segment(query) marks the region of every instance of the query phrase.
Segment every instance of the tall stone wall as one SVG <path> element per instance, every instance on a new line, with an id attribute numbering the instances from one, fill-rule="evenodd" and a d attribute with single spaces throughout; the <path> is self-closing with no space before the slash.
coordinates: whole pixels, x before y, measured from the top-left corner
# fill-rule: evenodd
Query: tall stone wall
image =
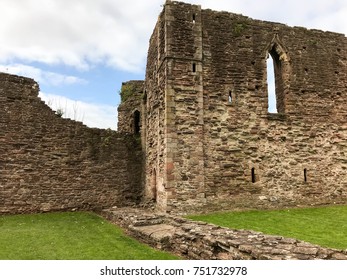
<path id="1" fill-rule="evenodd" d="M 347 41 L 344 35 L 296 27 L 292 28 L 285 25 L 254 20 L 239 15 L 209 11 L 202 11 L 204 60 L 203 65 L 204 97 L 206 174 L 206 195 L 211 198 L 208 202 L 214 204 L 214 200 L 240 207 L 258 206 L 267 207 L 289 205 L 325 203 L 345 203 L 347 196 L 347 129 L 346 125 L 347 91 Z M 272 55 L 275 63 L 276 88 L 278 114 L 268 113 L 268 99 L 266 57 Z M 231 92 L 232 98 L 231 103 L 228 96 Z"/>
<path id="2" fill-rule="evenodd" d="M 91 210 L 116 205 L 120 206 L 129 204 L 137 200 L 141 194 L 140 184 L 142 168 L 142 152 L 132 137 L 114 131 L 88 128 L 81 123 L 59 117 L 42 101 L 38 97 L 39 88 L 37 83 L 31 79 L 0 73 L 0 106 L 1 110 L 0 123 L 0 213 L 15 213 L 82 209 Z"/>
<path id="3" fill-rule="evenodd" d="M 167 125 L 167 114 L 168 110 L 165 106 L 171 102 L 168 96 L 164 94 L 167 84 L 167 66 L 165 62 L 166 33 L 165 32 L 165 10 L 159 16 L 156 26 L 150 40 L 150 47 L 148 51 L 147 60 L 145 86 L 145 91 L 146 97 L 144 109 L 146 116 L 144 122 L 146 129 L 146 135 L 142 138 L 145 142 L 145 149 L 146 157 L 145 172 L 146 176 L 145 183 L 145 197 L 154 201 L 159 209 L 165 210 L 167 207 L 167 199 L 171 197 L 172 188 L 167 185 L 168 178 L 172 175 L 166 172 L 170 150 L 171 149 L 168 145 L 170 142 L 169 138 L 170 129 Z"/>
<path id="4" fill-rule="evenodd" d="M 149 178 L 151 170 L 156 170 L 155 180 L 161 189 L 162 197 L 156 198 L 160 208 L 170 211 L 194 212 L 235 208 L 276 207 L 317 204 L 346 203 L 347 199 L 347 109 L 347 41 L 345 35 L 297 27 L 289 27 L 283 24 L 255 20 L 233 13 L 204 10 L 199 6 L 177 2 L 167 1 L 155 27 L 149 46 L 145 87 L 148 97 L 146 106 L 147 122 L 146 146 L 147 166 L 152 166 L 146 173 Z M 277 113 L 268 113 L 269 98 L 266 61 L 269 55 L 273 58 L 275 71 Z M 165 135 L 156 135 L 161 130 Z M 153 182 L 147 179 L 147 186 Z"/>

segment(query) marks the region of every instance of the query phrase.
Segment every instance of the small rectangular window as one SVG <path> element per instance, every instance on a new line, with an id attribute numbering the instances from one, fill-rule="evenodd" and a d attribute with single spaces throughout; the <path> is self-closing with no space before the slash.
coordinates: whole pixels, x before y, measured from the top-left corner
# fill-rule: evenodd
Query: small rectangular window
<path id="1" fill-rule="evenodd" d="M 196 21 L 196 17 L 195 12 L 192 16 L 192 22 L 195 23 Z"/>
<path id="2" fill-rule="evenodd" d="M 304 172 L 304 182 L 307 182 L 307 170 L 305 167 Z"/>
<path id="3" fill-rule="evenodd" d="M 195 73 L 196 71 L 196 65 L 194 62 L 192 65 L 192 72 Z"/>
<path id="4" fill-rule="evenodd" d="M 251 171 L 251 175 L 252 183 L 255 183 L 256 181 L 256 179 L 255 168 L 252 168 Z"/>

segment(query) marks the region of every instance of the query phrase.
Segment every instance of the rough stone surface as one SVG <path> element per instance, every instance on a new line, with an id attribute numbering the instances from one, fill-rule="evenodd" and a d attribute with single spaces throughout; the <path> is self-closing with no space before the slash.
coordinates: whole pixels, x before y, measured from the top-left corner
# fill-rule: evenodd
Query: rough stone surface
<path id="1" fill-rule="evenodd" d="M 142 110 L 141 106 L 144 95 L 143 91 L 144 87 L 144 81 L 131 81 L 122 83 L 122 87 L 120 92 L 121 98 L 121 103 L 118 108 L 118 131 L 125 132 L 133 134 L 137 134 L 139 132 L 136 130 L 142 130 L 141 123 L 142 119 L 136 121 L 134 117 L 135 112 L 141 112 Z"/>
<path id="2" fill-rule="evenodd" d="M 115 205 L 129 205 L 137 201 L 141 195 L 142 151 L 133 136 L 119 133 L 114 131 L 88 128 L 82 123 L 58 117 L 38 96 L 39 87 L 37 83 L 31 79 L 0 73 L 0 195 L 0 214 L 7 213 L 39 212 L 77 209 L 96 210 Z"/>
<path id="3" fill-rule="evenodd" d="M 174 1 L 167 1 L 159 17 L 150 40 L 147 61 L 146 78 L 144 83 L 142 105 L 129 105 L 127 114 L 141 108 L 141 137 L 145 154 L 145 196 L 154 200 L 158 209 L 174 213 L 196 212 L 240 208 L 278 208 L 290 206 L 347 203 L 347 41 L 344 35 L 252 19 L 238 14 L 201 9 L 199 5 L 192 5 Z M 276 85 L 277 113 L 268 113 L 267 56 L 273 57 Z"/>
<path id="4" fill-rule="evenodd" d="M 347 251 L 336 250 L 325 248 L 305 242 L 294 239 L 268 235 L 258 232 L 246 230 L 234 230 L 202 222 L 196 222 L 175 216 L 164 214 L 160 214 L 139 209 L 129 208 L 113 208 L 102 211 L 102 215 L 109 220 L 121 226 L 132 236 L 157 248 L 169 251 L 188 259 L 207 260 L 229 259 L 238 260 L 316 260 L 320 259 L 333 260 L 347 260 Z"/>
<path id="5" fill-rule="evenodd" d="M 149 42 L 145 81 L 124 82 L 121 91 L 122 103 L 119 108 L 119 132 L 88 128 L 81 123 L 60 118 L 38 98 L 38 85 L 30 79 L 0 73 L 0 213 L 15 213 L 75 209 L 93 209 L 138 202 L 140 197 L 154 201 L 156 209 L 173 213 L 202 212 L 240 208 L 278 208 L 294 206 L 347 203 L 347 41 L 345 35 L 256 20 L 237 14 L 202 9 L 198 6 L 167 0 L 159 17 Z M 274 59 L 277 113 L 268 113 L 268 99 L 266 59 L 269 55 Z"/>

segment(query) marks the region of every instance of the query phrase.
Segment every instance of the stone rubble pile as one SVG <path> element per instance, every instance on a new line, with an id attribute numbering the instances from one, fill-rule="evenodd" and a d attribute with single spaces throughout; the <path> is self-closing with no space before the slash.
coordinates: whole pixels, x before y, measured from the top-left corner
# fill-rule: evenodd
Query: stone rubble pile
<path id="1" fill-rule="evenodd" d="M 182 257 L 187 259 L 204 260 L 316 260 L 320 259 L 331 260 L 347 260 L 347 250 L 338 250 L 325 248 L 291 238 L 287 238 L 279 236 L 273 236 L 249 230 L 234 230 L 202 222 L 196 222 L 184 218 L 151 212 L 142 209 L 124 208 L 114 208 L 102 211 L 104 217 L 122 227 L 132 236 L 156 248 L 169 251 Z"/>

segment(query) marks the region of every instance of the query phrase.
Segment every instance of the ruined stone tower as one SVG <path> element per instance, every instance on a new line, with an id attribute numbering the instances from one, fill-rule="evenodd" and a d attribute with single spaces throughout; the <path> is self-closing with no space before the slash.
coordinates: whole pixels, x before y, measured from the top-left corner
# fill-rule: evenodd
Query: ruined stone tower
<path id="1" fill-rule="evenodd" d="M 131 102 L 122 102 L 119 119 L 121 130 L 140 134 L 145 156 L 145 196 L 154 200 L 158 209 L 166 211 L 187 212 L 259 207 L 264 208 L 320 204 L 346 203 L 347 193 L 347 43 L 345 35 L 256 20 L 237 14 L 202 9 L 197 5 L 167 1 L 159 17 L 150 40 L 145 81 L 142 89 L 135 90 L 137 98 L 130 98 Z M 274 63 L 275 89 L 277 113 L 268 113 L 269 99 L 266 61 L 270 55 Z"/>

